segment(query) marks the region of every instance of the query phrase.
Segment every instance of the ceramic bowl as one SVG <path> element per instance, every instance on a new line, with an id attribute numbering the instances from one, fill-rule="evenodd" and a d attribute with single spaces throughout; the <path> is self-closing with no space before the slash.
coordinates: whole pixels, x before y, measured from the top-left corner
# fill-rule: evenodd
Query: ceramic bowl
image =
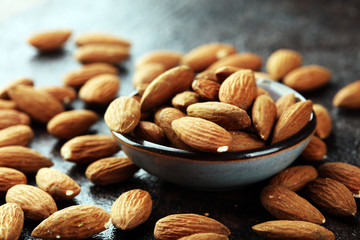
<path id="1" fill-rule="evenodd" d="M 300 154 L 310 140 L 314 132 L 316 125 L 315 115 L 312 114 L 307 125 L 299 132 L 295 135 L 279 143 L 257 149 L 244 151 L 216 153 L 192 152 L 161 145 L 138 139 L 128 134 L 112 133 L 127 156 L 131 158 L 134 163 L 149 173 L 170 182 L 187 187 L 200 190 L 211 191 L 218 191 L 234 189 L 264 180 L 272 176 L 290 165 Z M 280 97 L 289 93 L 293 93 L 298 100 L 304 101 L 306 99 L 295 91 L 284 85 L 270 80 L 262 79 L 258 79 L 257 85 L 268 91 L 275 101 Z"/>

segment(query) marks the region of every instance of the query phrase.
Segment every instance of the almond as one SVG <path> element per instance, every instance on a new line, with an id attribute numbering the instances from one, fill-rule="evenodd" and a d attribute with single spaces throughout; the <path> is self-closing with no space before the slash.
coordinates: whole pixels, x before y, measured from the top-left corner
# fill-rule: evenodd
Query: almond
<path id="1" fill-rule="evenodd" d="M 14 101 L 10 100 L 0 99 L 0 109 L 16 109 L 16 103 Z"/>
<path id="2" fill-rule="evenodd" d="M 333 162 L 331 163 L 326 163 L 321 165 L 318 169 L 320 176 L 324 177 L 331 178 L 340 182 L 349 188 L 351 192 L 352 192 L 354 197 L 359 198 L 360 198 L 360 169 L 357 167 L 353 165 L 347 163 L 339 162 Z"/>
<path id="3" fill-rule="evenodd" d="M 337 181 L 330 178 L 319 178 L 309 183 L 306 187 L 306 192 L 311 201 L 325 211 L 334 215 L 339 216 L 353 216 L 356 214 L 357 208 L 355 200 L 350 191 L 345 185 Z"/>
<path id="4" fill-rule="evenodd" d="M 59 200 L 69 200 L 73 198 L 80 193 L 80 186 L 71 178 L 67 175 L 57 170 L 48 168 L 41 168 L 36 175 L 36 183 L 38 187 L 51 195 L 54 199 Z"/>
<path id="5" fill-rule="evenodd" d="M 103 186 L 115 183 L 122 182 L 132 177 L 139 169 L 128 157 L 110 157 L 106 158 L 100 159 L 90 164 L 87 168 L 85 174 L 87 178 L 97 185 Z"/>
<path id="6" fill-rule="evenodd" d="M 239 67 L 237 68 L 256 70 L 260 68 L 262 64 L 262 60 L 260 56 L 254 53 L 248 52 L 245 52 L 241 53 L 233 54 L 231 55 L 223 58 L 210 65 L 208 69 L 217 69 L 221 67 L 226 66 Z"/>
<path id="7" fill-rule="evenodd" d="M 200 95 L 200 96 L 202 100 L 213 101 L 218 100 L 218 96 L 220 87 L 220 84 L 217 82 L 212 80 L 204 79 L 197 79 L 192 82 L 192 87 L 193 91 Z"/>
<path id="8" fill-rule="evenodd" d="M 75 90 L 73 88 L 65 86 L 50 86 L 46 87 L 42 87 L 37 89 L 44 92 L 45 92 L 53 96 L 54 97 L 60 102 L 64 104 L 68 104 L 75 100 L 77 96 L 77 94 Z"/>
<path id="9" fill-rule="evenodd" d="M 333 99 L 333 105 L 337 107 L 341 107 L 353 109 L 360 108 L 360 80 L 357 80 L 347 85 L 341 89 L 337 92 Z"/>
<path id="10" fill-rule="evenodd" d="M 63 112 L 54 117 L 48 122 L 47 127 L 47 131 L 52 135 L 62 139 L 70 139 L 76 136 L 86 133 L 93 124 L 96 123 L 99 117 L 95 112 L 88 110 L 73 110 L 69 111 Z"/>
<path id="11" fill-rule="evenodd" d="M 309 66 L 304 66 L 291 71 L 283 79 L 283 83 L 288 86 L 299 92 L 311 91 L 319 88 L 325 85 L 330 81 L 331 77 L 331 72 L 326 68 L 321 66 L 315 65 L 307 65 Z"/>
<path id="12" fill-rule="evenodd" d="M 0 167 L 8 167 L 16 169 L 24 173 L 36 173 L 40 168 L 45 167 L 49 167 L 53 165 L 50 159 L 47 158 L 41 154 L 29 148 L 21 146 L 8 146 L 0 148 Z"/>
<path id="13" fill-rule="evenodd" d="M 0 194 L 3 195 L 6 193 L 9 188 L 18 184 L 27 184 L 27 179 L 25 175 L 21 172 L 17 170 L 10 168 L 4 167 L 0 167 Z"/>
<path id="14" fill-rule="evenodd" d="M 178 94 L 174 96 L 171 102 L 174 107 L 182 111 L 186 111 L 187 107 L 192 104 L 197 103 L 199 102 L 200 96 L 198 93 L 191 91 L 185 91 L 183 92 Z"/>
<path id="15" fill-rule="evenodd" d="M 197 47 L 192 50 L 183 56 L 182 63 L 190 67 L 195 72 L 199 72 L 205 69 L 218 60 L 225 57 L 233 54 L 236 52 L 236 48 L 231 45 L 223 43 L 219 43 L 213 42 L 215 43 L 208 43 Z"/>
<path id="16" fill-rule="evenodd" d="M 279 219 L 286 220 L 295 220 L 306 221 L 314 223 L 319 224 L 325 223 L 325 219 L 323 215 L 312 205 L 306 200 L 294 192 L 284 187 L 280 186 L 270 186 L 272 185 L 266 187 L 261 191 L 260 198 L 262 204 L 267 211 L 275 217 Z"/>
<path id="17" fill-rule="evenodd" d="M 111 219 L 113 224 L 118 228 L 122 230 L 130 230 L 135 228 L 145 222 L 149 217 L 151 213 L 152 209 L 152 200 L 150 194 L 146 191 L 139 189 L 134 189 L 124 193 L 113 203 L 111 211 Z"/>
<path id="18" fill-rule="evenodd" d="M 63 83 L 68 86 L 75 87 L 73 88 L 78 88 L 80 87 L 84 84 L 90 79 L 96 76 L 103 74 L 114 74 L 114 75 L 118 74 L 118 72 L 117 68 L 109 64 L 105 63 L 91 63 L 93 64 L 88 64 L 84 65 L 79 69 L 70 72 L 66 74 L 63 78 Z"/>
<path id="19" fill-rule="evenodd" d="M 257 95 L 257 88 L 253 72 L 250 70 L 239 70 L 226 79 L 221 85 L 219 92 L 219 98 L 221 102 L 232 104 L 239 107 L 244 110 L 247 110 L 251 106 Z"/>
<path id="20" fill-rule="evenodd" d="M 106 125 L 113 131 L 124 134 L 132 132 L 138 124 L 140 120 L 141 115 L 140 106 L 139 102 L 133 98 L 125 96 L 122 96 L 112 101 L 108 107 L 105 113 L 104 117 Z"/>
<path id="21" fill-rule="evenodd" d="M 277 115 L 277 120 L 281 116 L 284 111 L 292 105 L 296 103 L 295 95 L 292 92 L 281 97 L 276 101 Z"/>
<path id="22" fill-rule="evenodd" d="M 135 66 L 137 70 L 141 68 L 145 65 L 151 63 L 158 63 L 163 65 L 166 70 L 170 69 L 179 65 L 183 54 L 179 52 L 168 50 L 155 50 L 144 55 L 139 58 L 136 63 Z"/>
<path id="23" fill-rule="evenodd" d="M 104 210 L 96 206 L 90 205 L 78 205 L 65 208 L 56 212 L 49 217 L 43 221 L 35 228 L 30 236 L 45 239 L 83 239 L 88 238 L 107 229 L 110 225 L 110 214 Z"/>
<path id="24" fill-rule="evenodd" d="M 224 67 L 220 67 L 216 69 L 215 70 L 215 74 L 219 82 L 221 83 L 227 78 L 234 73 L 242 69 L 237 67 L 231 66 L 222 66 Z"/>
<path id="25" fill-rule="evenodd" d="M 154 123 L 152 122 L 144 121 L 140 121 L 136 128 L 135 127 L 134 134 L 140 139 L 155 143 L 161 144 L 165 144 L 167 139 L 166 138 L 162 129 Z"/>
<path id="26" fill-rule="evenodd" d="M 279 80 L 275 78 L 269 74 L 264 72 L 254 72 L 255 79 L 266 79 L 274 81 L 278 81 Z"/>
<path id="27" fill-rule="evenodd" d="M 314 180 L 318 177 L 318 173 L 316 169 L 312 166 L 308 165 L 303 165 L 301 166 L 297 166 L 288 168 L 282 171 L 272 178 L 269 184 L 269 185 L 276 186 L 281 186 L 293 191 L 298 191 L 302 189 L 308 183 Z"/>
<path id="28" fill-rule="evenodd" d="M 106 63 L 116 65 L 129 58 L 130 55 L 129 48 L 127 47 L 111 44 L 89 44 L 82 46 L 77 49 L 74 54 L 74 58 L 78 61 L 82 63 Z"/>
<path id="29" fill-rule="evenodd" d="M 111 136 L 103 135 L 86 135 L 82 136 L 78 136 L 68 141 L 61 147 L 60 151 L 61 155 L 65 160 L 74 162 L 79 163 L 90 163 L 101 158 L 107 157 L 117 153 L 120 149 L 115 140 Z"/>
<path id="30" fill-rule="evenodd" d="M 79 92 L 79 98 L 85 102 L 89 104 L 93 104 L 104 105 L 108 103 L 115 98 L 117 94 L 120 87 L 120 78 L 115 75 L 109 74 L 103 74 L 92 78 L 84 84 L 81 88 Z"/>
<path id="31" fill-rule="evenodd" d="M 211 218 L 196 214 L 172 214 L 174 215 L 169 215 L 157 221 L 155 226 L 154 233 L 154 237 L 159 240 L 173 240 L 178 239 L 182 237 L 187 236 L 198 233 L 215 233 L 227 236 L 231 235 L 230 234 L 230 230 L 226 226 L 219 222 Z"/>
<path id="32" fill-rule="evenodd" d="M 8 92 L 10 97 L 16 104 L 18 108 L 28 114 L 34 119 L 42 123 L 46 123 L 53 117 L 57 114 L 64 111 L 63 105 L 55 98 L 49 94 L 35 89 L 31 87 L 22 85 L 19 85 L 12 88 Z"/>
<path id="33" fill-rule="evenodd" d="M 7 240 L 19 239 L 20 236 L 23 228 L 24 220 L 24 214 L 22 210 L 17 204 L 13 203 L 7 203 L 0 206 L 0 239 Z"/>
<path id="34" fill-rule="evenodd" d="M 166 71 L 165 67 L 162 64 L 158 63 L 150 63 L 142 66 L 140 69 L 136 70 L 136 71 L 132 80 L 133 85 L 141 96 L 144 92 L 147 86 L 158 76 Z"/>
<path id="35" fill-rule="evenodd" d="M 232 138 L 232 145 L 230 151 L 237 151 L 248 150 L 265 147 L 265 143 L 254 134 L 249 133 L 240 131 L 231 131 L 229 132 Z"/>
<path id="36" fill-rule="evenodd" d="M 68 30 L 54 30 L 52 31 L 47 31 L 34 34 L 28 39 L 28 43 L 36 48 L 41 51 L 53 51 L 62 48 L 65 43 L 70 36 L 72 31 Z"/>
<path id="37" fill-rule="evenodd" d="M 75 38 L 75 44 L 79 46 L 90 44 L 112 44 L 121 46 L 130 47 L 131 43 L 127 40 L 121 38 L 111 34 L 105 33 L 94 32 L 90 33 L 84 33 Z"/>
<path id="38" fill-rule="evenodd" d="M 12 187 L 7 191 L 6 198 L 6 203 L 15 203 L 19 205 L 24 212 L 25 217 L 31 220 L 39 221 L 44 219 L 48 217 L 52 214 L 57 211 L 57 207 L 55 202 L 53 198 L 47 193 L 39 188 L 29 185 L 19 184 Z"/>
<path id="39" fill-rule="evenodd" d="M 195 234 L 194 234 L 180 238 L 178 239 L 181 240 L 228 240 L 228 237 L 224 235 L 215 233 L 197 233 Z"/>
<path id="40" fill-rule="evenodd" d="M 26 78 L 20 78 L 12 81 L 7 84 L 0 89 L 0 99 L 9 99 L 8 92 L 8 90 L 14 87 L 14 86 L 21 85 L 33 86 L 34 84 L 33 80 Z"/>
<path id="41" fill-rule="evenodd" d="M 253 125 L 257 132 L 260 137 L 265 141 L 268 139 L 273 128 L 276 118 L 276 107 L 275 103 L 272 99 L 271 97 L 264 95 L 259 95 L 254 102 L 252 109 L 252 117 Z"/>
<path id="42" fill-rule="evenodd" d="M 197 74 L 196 75 L 194 79 L 196 80 L 197 79 L 202 79 L 211 80 L 216 82 L 220 82 L 219 81 L 215 73 L 215 70 L 205 70 Z"/>
<path id="43" fill-rule="evenodd" d="M 193 71 L 189 67 L 185 66 L 180 66 L 169 70 L 160 75 L 149 84 L 141 98 L 141 110 L 146 111 L 154 109 L 152 108 L 158 107 L 168 102 L 176 94 L 184 91 L 190 88 L 194 75 Z"/>
<path id="44" fill-rule="evenodd" d="M 315 161 L 319 161 L 323 159 L 326 155 L 327 151 L 327 147 L 325 143 L 318 137 L 314 135 L 308 144 L 303 151 L 302 150 L 301 156 L 304 160 Z"/>
<path id="45" fill-rule="evenodd" d="M 302 240 L 306 239 L 311 240 L 335 240 L 335 236 L 332 232 L 325 228 L 316 224 L 304 221 L 297 221 L 279 220 L 274 221 L 270 221 L 258 224 L 251 228 L 259 235 L 268 239 L 285 239 Z"/>
<path id="46" fill-rule="evenodd" d="M 15 145 L 26 146 L 30 143 L 33 138 L 34 134 L 32 129 L 29 126 L 25 125 L 14 125 L 16 126 L 11 126 L 7 128 L 0 130 L 0 147 L 9 146 Z"/>
<path id="47" fill-rule="evenodd" d="M 287 49 L 279 49 L 272 53 L 267 60 L 266 67 L 267 72 L 276 79 L 280 79 L 284 77 L 286 74 L 295 69 L 301 66 L 302 62 L 302 58 L 300 54 L 297 52 L 293 50 Z"/>
<path id="48" fill-rule="evenodd" d="M 0 129 L 4 129 L 11 126 L 20 125 L 30 125 L 30 117 L 26 114 L 22 112 L 16 110 L 10 109 L 0 109 Z"/>
<path id="49" fill-rule="evenodd" d="M 309 121 L 312 112 L 312 108 L 313 104 L 311 100 L 305 100 L 307 101 L 302 101 L 294 104 L 287 108 L 284 113 L 280 115 L 280 117 L 277 122 L 274 129 L 272 139 L 272 144 L 280 142 L 294 135 L 302 129 Z"/>
<path id="50" fill-rule="evenodd" d="M 183 142 L 192 147 L 199 150 L 207 152 L 224 152 L 228 151 L 231 147 L 232 141 L 231 135 L 225 129 L 214 123 L 210 121 L 201 118 L 193 117 L 185 117 L 174 120 L 171 124 L 173 129 L 176 134 Z"/>
<path id="51" fill-rule="evenodd" d="M 316 119 L 317 121 L 315 134 L 321 138 L 322 139 L 326 138 L 330 135 L 332 127 L 332 124 L 331 117 L 327 109 L 323 106 L 319 104 L 314 104 L 313 107 L 314 112 L 316 116 Z"/>
<path id="52" fill-rule="evenodd" d="M 213 102 L 209 101 L 209 102 L 196 103 L 191 105 L 187 108 L 187 115 L 191 117 L 196 117 L 205 119 L 215 123 L 219 125 L 228 130 L 237 130 L 245 128 L 251 125 L 251 121 L 246 111 L 241 109 L 236 106 L 230 104 L 219 102 Z"/>
<path id="53" fill-rule="evenodd" d="M 268 91 L 267 91 L 264 89 L 260 87 L 257 87 L 257 97 L 261 95 L 265 95 L 271 98 L 271 96 Z"/>

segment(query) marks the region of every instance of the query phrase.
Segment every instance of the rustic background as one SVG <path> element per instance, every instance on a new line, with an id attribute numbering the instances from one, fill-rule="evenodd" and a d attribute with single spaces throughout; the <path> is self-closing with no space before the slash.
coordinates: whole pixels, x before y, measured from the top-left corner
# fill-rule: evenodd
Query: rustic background
<path id="1" fill-rule="evenodd" d="M 250 1 L 185 0 L 181 1 L 161 0 L 142 1 L 138 0 L 76 0 L 46 0 L 18 1 L 1 0 L 0 7 L 0 85 L 18 77 L 29 77 L 35 80 L 36 86 L 61 85 L 61 80 L 65 73 L 80 66 L 71 56 L 75 48 L 73 41 L 69 41 L 62 52 L 54 54 L 40 54 L 25 43 L 27 37 L 37 31 L 59 28 L 71 28 L 74 36 L 89 31 L 100 31 L 113 33 L 128 39 L 133 43 L 130 59 L 119 66 L 122 83 L 119 95 L 126 95 L 132 91 L 131 80 L 134 73 L 134 63 L 143 54 L 154 49 L 168 49 L 186 52 L 201 44 L 216 41 L 234 44 L 239 51 L 252 51 L 262 56 L 264 60 L 275 50 L 281 48 L 289 48 L 301 52 L 305 64 L 321 64 L 332 71 L 333 76 L 330 84 L 317 91 L 305 94 L 306 97 L 327 107 L 332 115 L 334 128 L 330 138 L 326 140 L 329 149 L 326 161 L 344 161 L 360 166 L 360 110 L 341 110 L 332 107 L 331 101 L 338 89 L 351 82 L 360 79 L 360 2 L 356 0 L 284 1 L 269 0 L 265 1 L 256 0 Z M 228 226 L 232 232 L 230 239 L 262 239 L 250 230 L 253 224 L 275 219 L 263 209 L 259 201 L 259 191 L 267 182 L 265 181 L 236 191 L 211 193 L 190 190 L 168 183 L 143 171 L 138 172 L 133 178 L 123 183 L 101 188 L 95 186 L 83 176 L 86 166 L 66 162 L 60 158 L 59 150 L 64 142 L 48 135 L 42 125 L 34 124 L 36 138 L 30 146 L 53 160 L 54 167 L 72 176 L 82 187 L 81 193 L 72 201 L 57 202 L 59 209 L 74 204 L 95 204 L 110 212 L 112 202 L 122 193 L 130 189 L 141 188 L 150 192 L 154 202 L 153 212 L 149 220 L 137 229 L 125 232 L 112 228 L 91 239 L 121 239 L 135 240 L 153 239 L 152 231 L 156 221 L 162 217 L 175 213 L 206 213 Z M 349 240 L 360 238 L 360 217 L 341 219 L 325 214 L 327 221 L 324 225 L 335 233 L 336 239 Z M 102 120 L 91 129 L 91 133 L 100 133 L 111 134 Z M 34 239 L 28 236 L 37 223 L 26 222 L 21 239 Z M 69 106 L 69 109 L 89 108 L 78 100 Z M 34 176 L 28 176 L 30 183 L 34 184 Z M 95 109 L 98 113 L 103 114 L 104 109 Z M 304 164 L 299 159 L 295 164 Z M 5 202 L 2 196 L 1 203 Z"/>

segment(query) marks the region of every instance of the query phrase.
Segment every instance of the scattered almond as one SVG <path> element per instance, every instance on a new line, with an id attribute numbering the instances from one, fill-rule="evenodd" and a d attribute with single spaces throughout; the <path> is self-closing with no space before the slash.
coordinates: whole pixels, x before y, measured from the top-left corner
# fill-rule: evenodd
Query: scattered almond
<path id="1" fill-rule="evenodd" d="M 153 122 L 145 121 L 140 121 L 136 128 L 134 130 L 134 134 L 140 139 L 142 139 L 151 142 L 160 144 L 164 144 L 168 141 L 167 140 L 162 129 L 154 123 Z"/>
<path id="2" fill-rule="evenodd" d="M 242 69 L 237 67 L 231 66 L 222 66 L 224 67 L 220 67 L 216 69 L 215 68 L 215 73 L 216 77 L 221 84 L 226 78 L 227 78 L 234 73 Z"/>
<path id="3" fill-rule="evenodd" d="M 21 208 L 17 204 L 13 203 L 7 203 L 0 206 L 0 239 L 7 240 L 12 240 L 19 239 L 20 236 L 23 228 L 24 220 L 24 214 Z"/>
<path id="4" fill-rule="evenodd" d="M 196 79 L 192 82 L 192 86 L 193 91 L 200 95 L 201 99 L 203 100 L 214 101 L 218 100 L 219 96 L 218 98 L 220 86 L 221 85 L 217 82 L 212 80 L 204 79 Z"/>
<path id="5" fill-rule="evenodd" d="M 11 126 L 4 129 L 0 130 L 0 147 L 9 146 L 15 145 L 26 146 L 30 143 L 33 138 L 34 134 L 32 129 L 29 126 L 25 125 L 14 125 L 16 126 Z"/>
<path id="6" fill-rule="evenodd" d="M 84 33 L 75 38 L 75 44 L 79 46 L 90 44 L 112 44 L 121 46 L 130 47 L 131 43 L 127 40 L 126 40 L 114 35 L 106 33 L 93 32 L 91 33 Z"/>
<path id="7" fill-rule="evenodd" d="M 168 50 L 156 50 L 151 52 L 150 52 L 140 57 L 137 61 L 135 65 L 135 67 L 137 70 L 141 68 L 145 65 L 151 63 L 158 63 L 163 65 L 166 70 L 170 69 L 179 65 L 182 58 L 183 54 L 179 52 Z"/>
<path id="8" fill-rule="evenodd" d="M 265 141 L 268 139 L 272 131 L 276 118 L 276 107 L 275 103 L 272 99 L 272 98 L 266 95 L 259 95 L 255 100 L 252 109 L 252 117 L 253 125 L 257 132 L 260 137 Z"/>
<path id="9" fill-rule="evenodd" d="M 18 184 L 27 184 L 27 179 L 25 175 L 21 172 L 17 170 L 10 168 L 4 167 L 0 167 L 0 195 L 2 195 L 6 194 L 7 190 L 13 186 L 14 186 Z"/>
<path id="10" fill-rule="evenodd" d="M 68 30 L 54 30 L 52 31 L 48 31 L 34 34 L 28 39 L 28 43 L 35 47 L 36 48 L 41 51 L 53 51 L 62 48 L 65 43 L 70 36 L 72 31 Z"/>
<path id="11" fill-rule="evenodd" d="M 360 108 L 360 80 L 357 80 L 347 85 L 341 89 L 337 92 L 333 99 L 333 105 L 337 107 L 341 107 L 353 109 Z"/>
<path id="12" fill-rule="evenodd" d="M 166 71 L 165 66 L 159 63 L 149 63 L 144 65 L 139 69 L 137 70 L 136 71 L 132 80 L 133 85 L 140 95 L 142 95 L 149 84 L 158 76 Z"/>
<path id="13" fill-rule="evenodd" d="M 195 80 L 200 79 L 213 80 L 211 81 L 219 82 L 219 80 L 216 75 L 216 71 L 214 70 L 209 69 L 205 70 L 201 72 L 196 74 L 194 78 Z"/>
<path id="14" fill-rule="evenodd" d="M 315 134 L 318 136 L 322 139 L 326 138 L 330 135 L 332 127 L 332 123 L 330 114 L 329 113 L 325 107 L 319 104 L 314 104 L 313 107 L 314 113 L 315 111 L 316 119 L 317 121 Z"/>
<path id="15" fill-rule="evenodd" d="M 10 82 L 4 86 L 0 88 L 0 99 L 9 99 L 8 92 L 8 90 L 14 87 L 14 86 L 21 85 L 33 86 L 34 84 L 33 80 L 26 78 L 18 78 L 20 79 L 16 79 Z"/>
<path id="16" fill-rule="evenodd" d="M 232 145 L 230 149 L 230 151 L 237 151 L 248 150 L 265 147 L 265 142 L 261 140 L 254 134 L 249 133 L 240 131 L 231 131 L 229 132 L 232 138 Z"/>
<path id="17" fill-rule="evenodd" d="M 186 111 L 187 107 L 192 104 L 198 103 L 200 98 L 200 96 L 198 93 L 191 91 L 185 91 L 178 94 L 173 97 L 171 102 L 174 107 L 182 111 Z"/>
<path id="18" fill-rule="evenodd" d="M 229 66 L 236 67 L 244 69 L 258 70 L 261 66 L 262 64 L 262 60 L 260 56 L 254 53 L 248 52 L 245 52 L 241 53 L 233 54 L 231 55 L 223 58 L 210 65 L 208 69 L 217 69 L 224 66 Z"/>
<path id="19" fill-rule="evenodd" d="M 127 47 L 111 44 L 89 44 L 82 46 L 77 49 L 74 54 L 74 58 L 78 61 L 82 63 L 106 63 L 116 65 L 129 58 L 130 55 L 129 48 Z"/>
<path id="20" fill-rule="evenodd" d="M 292 105 L 296 103 L 296 99 L 294 94 L 292 92 L 281 97 L 276 101 L 277 115 L 277 119 L 279 119 L 282 114 Z"/>
<path id="21" fill-rule="evenodd" d="M 215 233 L 197 233 L 195 234 L 194 234 L 180 238 L 178 239 L 181 240 L 228 240 L 228 237 L 224 235 Z"/>
<path id="22" fill-rule="evenodd" d="M 47 87 L 42 87 L 37 89 L 44 92 L 45 92 L 53 96 L 54 97 L 60 102 L 64 104 L 68 104 L 75 100 L 77 96 L 77 95 L 76 91 L 72 88 L 67 86 L 51 86 Z"/>
<path id="23" fill-rule="evenodd" d="M 323 159 L 326 155 L 327 151 L 327 147 L 325 143 L 318 137 L 314 135 L 308 144 L 303 151 L 302 150 L 301 156 L 304 160 L 315 161 L 319 161 Z"/>
<path id="24" fill-rule="evenodd" d="M 301 66 L 302 62 L 302 58 L 300 54 L 297 52 L 293 50 L 287 49 L 279 49 L 272 53 L 267 60 L 266 67 L 268 73 L 276 79 L 280 79 L 284 77 L 286 74 L 295 69 Z"/>
<path id="25" fill-rule="evenodd" d="M 22 112 L 16 110 L 10 109 L 0 109 L 0 130 L 3 129 L 7 128 L 11 126 L 20 125 L 30 125 L 30 117 L 26 114 Z"/>

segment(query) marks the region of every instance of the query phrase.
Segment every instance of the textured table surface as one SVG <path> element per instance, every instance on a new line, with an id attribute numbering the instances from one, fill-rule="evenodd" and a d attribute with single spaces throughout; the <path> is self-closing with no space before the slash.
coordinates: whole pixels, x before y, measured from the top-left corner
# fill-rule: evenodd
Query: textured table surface
<path id="1" fill-rule="evenodd" d="M 334 73 L 330 84 L 317 91 L 305 94 L 306 97 L 327 107 L 333 119 L 333 130 L 331 135 L 326 141 L 328 148 L 328 155 L 326 161 L 343 161 L 360 166 L 360 110 L 341 110 L 332 107 L 331 100 L 338 89 L 351 82 L 360 79 L 360 2 L 356 0 L 348 1 L 274 1 L 241 1 L 193 0 L 174 1 L 154 0 L 150 1 L 132 0 L 111 1 L 67 0 L 59 1 L 50 0 L 42 2 L 27 10 L 3 19 L 0 23 L 0 85 L 18 77 L 29 77 L 34 79 L 36 86 L 61 85 L 61 80 L 65 73 L 81 66 L 71 57 L 75 47 L 71 40 L 60 53 L 43 55 L 38 53 L 26 44 L 25 39 L 31 34 L 37 31 L 58 28 L 69 28 L 73 30 L 74 35 L 89 31 L 100 31 L 113 33 L 128 39 L 133 43 L 131 59 L 120 65 L 122 84 L 119 95 L 126 95 L 132 91 L 131 79 L 134 73 L 134 63 L 143 54 L 154 49 L 168 49 L 186 52 L 203 43 L 218 41 L 234 44 L 239 51 L 252 51 L 262 56 L 264 60 L 275 50 L 281 48 L 289 48 L 299 51 L 303 56 L 304 64 L 319 64 L 328 68 Z M 67 162 L 60 157 L 59 150 L 64 142 L 47 134 L 42 125 L 34 124 L 35 138 L 30 146 L 53 160 L 55 168 L 69 174 L 83 187 L 81 193 L 72 201 L 57 202 L 59 208 L 77 204 L 95 204 L 110 212 L 111 205 L 121 193 L 134 188 L 139 188 L 149 191 L 153 199 L 153 211 L 148 221 L 136 229 L 124 232 L 112 227 L 103 233 L 96 235 L 91 239 L 153 239 L 153 229 L 157 220 L 167 215 L 177 213 L 190 213 L 207 214 L 228 226 L 232 232 L 230 239 L 261 239 L 251 229 L 251 225 L 275 219 L 262 208 L 259 199 L 259 191 L 268 183 L 266 181 L 241 189 L 228 192 L 203 192 L 186 189 L 166 182 L 142 171 L 126 182 L 101 188 L 93 185 L 84 175 L 86 166 Z M 336 239 L 351 240 L 360 238 L 360 217 L 341 219 L 325 214 L 327 222 L 323 225 L 335 233 Z M 29 237 L 32 230 L 38 223 L 26 221 L 21 239 L 34 239 Z M 99 121 L 89 132 L 110 134 L 103 121 Z M 77 99 L 68 109 L 89 108 Z M 34 176 L 28 176 L 29 182 L 34 185 Z M 104 109 L 94 109 L 100 114 L 104 114 Z M 304 164 L 299 159 L 295 164 Z"/>

